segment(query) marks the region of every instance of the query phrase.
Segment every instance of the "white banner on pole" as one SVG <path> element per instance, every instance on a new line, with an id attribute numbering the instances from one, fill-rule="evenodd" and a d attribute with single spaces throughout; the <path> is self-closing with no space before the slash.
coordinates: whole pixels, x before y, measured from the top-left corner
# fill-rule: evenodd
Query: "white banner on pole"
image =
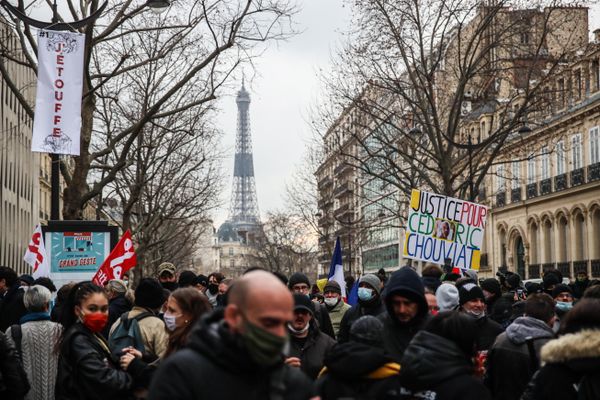
<path id="1" fill-rule="evenodd" d="M 32 141 L 32 151 L 61 154 L 80 155 L 81 106 L 83 79 L 83 61 L 85 41 L 85 34 L 60 31 L 40 30 L 38 36 L 38 75 L 35 114 Z"/>

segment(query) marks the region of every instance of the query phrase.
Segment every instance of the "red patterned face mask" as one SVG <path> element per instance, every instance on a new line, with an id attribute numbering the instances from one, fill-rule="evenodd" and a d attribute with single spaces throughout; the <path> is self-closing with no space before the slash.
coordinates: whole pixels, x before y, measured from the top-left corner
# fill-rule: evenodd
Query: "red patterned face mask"
<path id="1" fill-rule="evenodd" d="M 87 327 L 91 331 L 95 333 L 100 332 L 106 325 L 108 321 L 108 313 L 96 312 L 92 313 L 88 313 L 83 315 L 82 320 L 83 325 Z"/>

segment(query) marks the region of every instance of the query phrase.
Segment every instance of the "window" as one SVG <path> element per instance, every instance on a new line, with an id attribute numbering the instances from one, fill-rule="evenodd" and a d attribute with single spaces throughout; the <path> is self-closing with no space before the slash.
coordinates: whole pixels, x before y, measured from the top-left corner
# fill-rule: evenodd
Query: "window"
<path id="1" fill-rule="evenodd" d="M 527 184 L 531 184 L 535 183 L 536 179 L 536 162 L 535 158 L 529 158 L 527 164 Z"/>
<path id="2" fill-rule="evenodd" d="M 590 136 L 590 164 L 594 164 L 600 162 L 600 148 L 599 127 L 597 126 L 589 130 Z"/>
<path id="3" fill-rule="evenodd" d="M 231 246 L 229 249 L 229 255 L 232 256 L 234 255 L 234 250 Z"/>
<path id="4" fill-rule="evenodd" d="M 565 158 L 564 143 L 561 139 L 556 145 L 556 171 L 557 175 L 560 175 L 565 173 Z"/>
<path id="5" fill-rule="evenodd" d="M 541 179 L 544 180 L 549 178 L 549 154 L 548 149 L 547 147 L 543 147 L 541 151 L 541 158 L 542 156 L 541 163 Z"/>
<path id="6" fill-rule="evenodd" d="M 512 189 L 518 189 L 520 185 L 521 176 L 520 171 L 520 162 L 518 161 L 513 161 L 512 164 L 512 178 L 511 185 Z"/>
<path id="7" fill-rule="evenodd" d="M 504 165 L 499 165 L 497 168 L 497 172 L 496 191 L 499 192 L 504 192 L 505 190 L 505 178 Z"/>
<path id="8" fill-rule="evenodd" d="M 582 95 L 583 85 L 581 73 L 581 69 L 577 69 L 574 74 L 575 82 L 575 94 L 578 100 L 579 99 L 583 96 Z"/>
<path id="9" fill-rule="evenodd" d="M 521 44 L 528 44 L 529 42 L 529 33 L 527 32 L 522 32 L 520 35 L 520 40 Z"/>
<path id="10" fill-rule="evenodd" d="M 557 83 L 558 89 L 558 94 L 560 101 L 560 108 L 564 108 L 566 104 L 565 91 L 565 86 L 564 79 L 560 79 Z"/>
<path id="11" fill-rule="evenodd" d="M 575 134 L 572 138 L 572 169 L 574 170 L 582 168 L 582 149 L 581 134 Z"/>

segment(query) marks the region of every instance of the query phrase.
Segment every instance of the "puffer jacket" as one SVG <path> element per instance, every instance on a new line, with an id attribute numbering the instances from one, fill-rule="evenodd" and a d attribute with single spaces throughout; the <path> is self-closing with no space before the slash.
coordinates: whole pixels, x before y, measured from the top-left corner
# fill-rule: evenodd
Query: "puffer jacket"
<path id="1" fill-rule="evenodd" d="M 201 319 L 198 326 L 191 333 L 188 347 L 169 356 L 161 364 L 154 376 L 149 392 L 148 400 L 194 400 L 198 399 L 227 400 L 235 399 L 258 400 L 278 398 L 282 400 L 307 400 L 313 397 L 314 392 L 311 381 L 298 369 L 285 365 L 282 354 L 281 362 L 269 368 L 261 367 L 252 360 L 239 337 L 231 332 L 223 319 L 223 310 L 216 310 Z M 278 396 L 271 396 L 274 392 Z"/>
<path id="2" fill-rule="evenodd" d="M 415 336 L 405 351 L 401 361 L 400 380 L 402 387 L 403 399 L 468 400 L 487 400 L 491 399 L 489 392 L 480 380 L 473 376 L 473 367 L 467 357 L 453 341 L 426 331 L 420 331 Z"/>
<path id="3" fill-rule="evenodd" d="M 554 337 L 552 329 L 544 322 L 535 318 L 526 316 L 517 318 L 503 333 L 499 335 L 494 344 L 488 353 L 487 364 L 486 384 L 492 393 L 494 399 L 501 400 L 519 400 L 531 377 L 539 367 L 541 347 Z"/>
<path id="4" fill-rule="evenodd" d="M 330 337 L 321 332 L 318 328 L 312 325 L 309 330 L 309 334 L 306 339 L 306 341 L 302 341 L 292 336 L 290 338 L 290 346 L 289 357 L 298 357 L 301 361 L 301 369 L 310 379 L 316 379 L 323 366 L 323 361 L 326 353 L 337 343 Z"/>
<path id="5" fill-rule="evenodd" d="M 99 334 L 95 335 L 78 321 L 66 332 L 61 344 L 56 389 L 56 400 L 73 400 L 77 399 L 94 400 L 100 400 L 109 399 L 114 400 L 127 399 L 133 382 L 131 376 L 119 368 L 117 360 L 113 359 L 107 344 Z"/>
<path id="6" fill-rule="evenodd" d="M 522 396 L 522 400 L 551 400 L 555 399 L 566 400 L 595 400 L 600 399 L 600 330 L 584 330 L 577 333 L 565 335 L 544 345 L 541 351 L 541 360 L 544 365 L 533 377 Z"/>
<path id="7" fill-rule="evenodd" d="M 338 334 L 339 336 L 340 327 L 342 319 L 345 313 L 352 307 L 346 303 L 342 299 L 341 298 L 334 307 L 330 309 L 326 306 L 328 311 L 331 322 L 332 327 L 337 338 Z"/>

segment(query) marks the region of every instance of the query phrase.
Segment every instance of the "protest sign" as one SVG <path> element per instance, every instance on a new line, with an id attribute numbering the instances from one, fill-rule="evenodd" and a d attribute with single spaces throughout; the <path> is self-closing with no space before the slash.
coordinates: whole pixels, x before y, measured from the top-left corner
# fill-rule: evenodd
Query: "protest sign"
<path id="1" fill-rule="evenodd" d="M 479 270 L 481 250 L 488 207 L 459 199 L 413 189 L 411 195 L 410 207 L 406 227 L 403 253 L 404 257 L 443 265 L 445 259 L 450 259 L 452 267 Z"/>

